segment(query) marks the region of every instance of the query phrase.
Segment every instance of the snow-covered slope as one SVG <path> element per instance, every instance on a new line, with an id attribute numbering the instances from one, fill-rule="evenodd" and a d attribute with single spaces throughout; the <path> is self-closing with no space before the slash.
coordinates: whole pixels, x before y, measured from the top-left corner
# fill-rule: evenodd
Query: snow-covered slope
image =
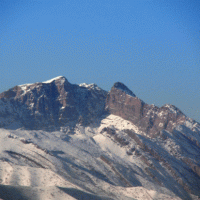
<path id="1" fill-rule="evenodd" d="M 189 118 L 173 105 L 166 105 L 160 108 L 153 105 L 147 105 L 133 94 L 127 87 L 120 83 L 115 84 L 111 91 L 107 93 L 94 84 L 71 85 L 64 77 L 58 77 L 46 82 L 19 86 L 0 94 L 0 150 L 0 199 L 8 200 L 37 199 L 45 200 L 54 199 L 117 199 L 121 200 L 138 199 L 144 200 L 149 199 L 183 199 L 187 200 L 200 198 L 200 124 Z M 72 108 L 77 112 L 77 118 L 70 117 L 75 113 L 64 108 Z M 37 126 L 28 126 L 36 122 L 41 123 Z M 34 130 L 34 127 L 43 127 L 39 130 Z M 42 110 L 45 106 L 49 107 L 47 111 Z M 37 110 L 42 116 L 37 118 Z M 57 115 L 54 110 L 59 108 Z M 56 102 L 60 102 L 58 108 Z M 61 120 L 59 124 L 57 118 Z M 53 128 L 58 127 L 53 132 Z"/>
<path id="2" fill-rule="evenodd" d="M 17 130 L 10 130 L 0 129 L 1 139 L 1 145 L 0 177 L 3 190 L 7 191 L 14 188 L 19 191 L 19 195 L 32 199 L 69 199 L 68 195 L 76 199 L 80 199 L 80 197 L 87 199 L 128 199 L 141 197 L 141 199 L 150 199 L 149 195 L 171 198 L 176 196 L 170 191 L 150 183 L 140 174 L 131 176 L 136 176 L 134 181 L 128 179 L 125 171 L 120 172 L 121 165 L 124 169 L 134 170 L 142 166 L 142 163 L 138 161 L 135 163 L 134 159 L 129 157 L 126 153 L 126 149 L 121 147 L 114 141 L 98 132 L 102 129 L 78 126 L 74 129 L 74 135 L 68 135 L 62 132 L 27 131 Z M 13 199 L 5 197 L 2 190 L 0 197 L 4 199 Z M 90 136 L 92 130 L 94 135 Z M 32 193 L 31 197 L 28 196 Z M 122 158 L 124 163 L 122 164 Z"/>

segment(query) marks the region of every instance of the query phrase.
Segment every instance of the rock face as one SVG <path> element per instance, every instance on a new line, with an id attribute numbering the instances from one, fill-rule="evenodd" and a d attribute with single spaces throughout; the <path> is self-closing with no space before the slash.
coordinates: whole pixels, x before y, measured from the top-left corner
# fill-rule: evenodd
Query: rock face
<path id="1" fill-rule="evenodd" d="M 14 128 L 39 129 L 52 130 L 59 129 L 71 123 L 79 123 L 83 125 L 87 125 L 105 113 L 119 116 L 133 123 L 138 126 L 140 130 L 148 134 L 152 137 L 156 137 L 163 129 L 171 131 L 177 126 L 185 123 L 186 117 L 179 109 L 172 105 L 165 105 L 159 108 L 153 105 L 149 105 L 145 103 L 140 99 L 126 86 L 122 83 L 116 82 L 109 93 L 103 90 L 94 84 L 82 84 L 78 85 L 69 83 L 65 77 L 60 76 L 48 81 L 40 83 L 28 84 L 16 86 L 0 94 L 0 127 L 9 128 Z"/>
<path id="2" fill-rule="evenodd" d="M 116 82 L 108 93 L 94 84 L 82 84 L 78 85 L 69 83 L 65 77 L 57 77 L 46 82 L 20 85 L 0 94 L 0 171 L 0 185 L 21 185 L 38 187 L 38 184 L 52 183 L 49 173 L 51 171 L 59 176 L 55 182 L 57 187 L 58 180 L 68 181 L 91 193 L 98 195 L 93 198 L 88 195 L 86 199 L 105 199 L 98 196 L 112 196 L 112 199 L 128 199 L 124 196 L 129 194 L 128 190 L 140 187 L 155 191 L 159 194 L 164 193 L 169 195 L 168 197 L 160 196 L 138 198 L 133 192 L 130 197 L 136 199 L 179 199 L 192 200 L 200 197 L 200 124 L 184 115 L 179 109 L 172 105 L 167 104 L 159 108 L 153 105 L 148 105 L 140 99 L 122 83 Z M 45 182 L 35 179 L 38 183 L 33 184 L 32 178 L 36 172 L 41 175 L 45 172 L 48 178 Z M 119 186 L 128 191 L 125 195 L 119 192 Z M 21 170 L 28 170 L 27 173 L 21 173 Z M 67 185 L 65 191 L 72 186 Z M 2 197 L 0 191 L 0 198 L 11 199 Z M 64 199 L 56 196 L 55 199 Z M 32 198 L 36 200 L 45 198 Z M 17 128 L 27 129 L 22 130 Z"/>
<path id="3" fill-rule="evenodd" d="M 97 117 L 101 115 L 104 110 L 107 92 L 101 89 L 94 84 L 89 85 L 85 84 L 80 85 L 70 84 L 65 77 L 57 77 L 57 78 L 41 83 L 28 84 L 17 86 L 11 89 L 0 94 L 0 127 L 11 128 L 16 128 L 23 127 L 27 129 L 40 129 L 53 130 L 66 125 L 68 123 L 72 122 L 84 124 L 88 124 Z"/>
<path id="4" fill-rule="evenodd" d="M 106 110 L 110 113 L 117 115 L 127 120 L 129 120 L 135 123 L 139 123 L 139 122 L 142 117 L 142 111 L 145 104 L 145 103 L 136 97 L 126 86 L 121 83 L 115 83 L 108 95 L 107 97 L 106 104 Z"/>
<path id="5" fill-rule="evenodd" d="M 106 101 L 106 109 L 109 113 L 120 116 L 125 119 L 130 121 L 140 127 L 142 131 L 147 133 L 151 136 L 154 137 L 159 134 L 160 131 L 164 129 L 171 131 L 177 126 L 185 123 L 186 117 L 179 109 L 172 105 L 167 104 L 159 108 L 153 105 L 149 105 L 145 103 L 140 99 L 133 94 L 123 83 L 115 83 L 108 95 Z"/>

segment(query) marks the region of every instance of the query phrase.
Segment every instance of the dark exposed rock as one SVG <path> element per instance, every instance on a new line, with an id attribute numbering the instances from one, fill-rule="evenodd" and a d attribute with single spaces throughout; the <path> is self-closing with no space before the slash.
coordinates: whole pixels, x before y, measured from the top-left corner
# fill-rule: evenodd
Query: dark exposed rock
<path id="1" fill-rule="evenodd" d="M 135 97 L 135 94 L 126 86 L 122 83 L 120 82 L 116 82 L 113 87 L 114 87 L 121 90 L 134 97 Z"/>
<path id="2" fill-rule="evenodd" d="M 200 177 L 200 166 L 190 159 L 188 158 L 184 158 L 182 159 L 184 163 L 185 162 L 193 171 L 195 173 Z"/>
<path id="3" fill-rule="evenodd" d="M 21 85 L 22 86 L 16 86 L 0 94 L 0 120 L 0 127 L 11 128 L 41 129 L 50 130 L 58 129 L 72 122 L 87 125 L 98 117 L 107 112 L 121 117 L 132 122 L 140 128 L 144 132 L 149 134 L 149 136 L 154 137 L 158 136 L 163 129 L 171 131 L 178 125 L 184 124 L 186 117 L 181 111 L 174 106 L 170 105 L 164 105 L 163 107 L 159 108 L 153 105 L 149 105 L 145 103 L 140 99 L 126 86 L 122 83 L 116 82 L 109 93 L 99 88 L 94 84 L 87 85 L 87 84 L 78 85 L 69 83 L 65 77 L 58 77 L 47 82 Z"/>
<path id="4" fill-rule="evenodd" d="M 0 118 L 3 118 L 0 122 L 0 127 L 6 127 L 11 128 L 14 126 L 13 121 L 18 127 L 23 127 L 27 129 L 38 129 L 53 130 L 66 125 L 68 123 L 73 121 L 78 122 L 84 125 L 89 123 L 104 112 L 105 102 L 107 92 L 99 88 L 95 84 L 85 85 L 87 84 L 81 86 L 69 83 L 65 77 L 59 77 L 49 82 L 30 84 L 15 87 L 11 89 L 0 94 Z"/>
<path id="5" fill-rule="evenodd" d="M 198 175 L 199 177 L 199 168 L 198 164 L 194 163 L 191 159 L 185 158 L 183 160 L 190 168 L 195 174 L 193 177 L 195 176 L 195 181 L 194 179 L 190 180 L 190 181 L 184 176 L 179 171 L 176 167 L 175 163 L 177 163 L 176 159 L 174 157 L 168 158 L 167 157 L 168 152 L 159 152 L 155 146 L 150 146 L 142 140 L 146 137 L 143 136 L 139 137 L 137 134 L 130 130 L 127 129 L 123 131 L 128 134 L 130 138 L 134 140 L 138 146 L 140 148 L 135 150 L 135 155 L 139 157 L 149 168 L 146 168 L 146 171 L 149 176 L 153 178 L 156 182 L 161 184 L 163 180 L 160 180 L 149 171 L 150 169 L 158 171 L 158 170 L 155 166 L 151 161 L 155 161 L 160 163 L 166 169 L 176 182 L 177 183 L 183 187 L 185 191 L 189 193 L 193 193 L 195 194 L 198 190 L 198 186 L 199 180 Z M 188 169 L 181 165 L 182 170 L 184 170 L 186 174 L 187 172 L 188 174 Z M 145 138 L 146 142 L 148 140 L 149 142 L 149 139 Z M 192 184 L 198 184 L 196 185 L 191 186 L 193 185 Z M 145 155 L 148 156 L 148 157 L 143 156 Z"/>
<path id="6" fill-rule="evenodd" d="M 108 95 L 106 101 L 106 109 L 109 113 L 120 116 L 125 119 L 130 121 L 138 126 L 144 132 L 148 133 L 152 137 L 158 136 L 161 130 L 165 129 L 171 132 L 177 125 L 184 124 L 186 117 L 179 109 L 172 105 L 167 104 L 160 108 L 153 105 L 149 105 L 145 103 L 140 99 L 135 96 L 126 86 L 121 83 L 115 83 Z"/>
<path id="7" fill-rule="evenodd" d="M 166 104 L 160 108 L 156 106 L 147 104 L 141 100 L 129 89 L 121 82 L 116 82 L 109 93 L 97 87 L 94 83 L 89 85 L 85 84 L 78 85 L 69 83 L 65 77 L 58 77 L 50 81 L 41 83 L 29 84 L 14 87 L 0 94 L 0 127 L 11 128 L 41 129 L 50 131 L 59 129 L 66 133 L 60 138 L 64 141 L 68 142 L 73 139 L 69 135 L 76 134 L 76 123 L 86 126 L 109 113 L 119 116 L 133 123 L 136 127 L 134 130 L 128 129 L 121 130 L 113 125 L 102 123 L 104 128 L 99 132 L 113 142 L 117 143 L 116 147 L 121 146 L 130 159 L 135 158 L 142 166 L 139 171 L 143 173 L 146 178 L 160 185 L 168 187 L 183 199 L 191 199 L 187 196 L 183 198 L 177 189 L 181 188 L 188 192 L 200 196 L 200 168 L 199 155 L 200 145 L 199 141 L 200 125 L 193 120 L 189 120 L 179 109 L 172 105 Z M 133 183 L 131 176 L 132 172 L 123 168 L 108 157 L 103 154 L 100 158 L 115 175 L 122 180 L 124 186 L 131 186 Z M 10 158 L 23 161 L 24 165 L 28 163 L 27 165 L 45 168 L 40 162 L 35 162 L 31 157 L 11 151 L 6 151 Z M 35 143 L 31 140 L 22 138 L 20 140 L 22 145 L 26 144 L 30 144 L 49 155 L 54 156 L 58 154 L 63 154 L 64 151 L 51 151 Z M 7 136 L 9 140 L 17 139 L 11 134 Z M 92 138 L 93 144 L 98 143 Z M 173 183 L 173 187 L 167 185 Z M 91 131 L 93 136 L 95 131 Z"/>
<path id="8" fill-rule="evenodd" d="M 113 86 L 107 97 L 106 102 L 106 109 L 109 113 L 120 116 L 121 117 L 127 120 L 130 120 L 131 122 L 138 123 L 142 116 L 142 109 L 144 105 L 144 102 L 134 96 L 130 96 L 128 92 L 127 94 L 125 90 L 118 89 L 118 87 Z"/>
<path id="9" fill-rule="evenodd" d="M 106 127 L 102 129 L 101 133 L 105 132 L 109 135 L 110 135 L 111 138 L 116 142 L 122 146 L 125 146 L 129 144 L 129 142 L 125 139 L 116 134 L 116 131 L 115 130 L 108 127 Z"/>

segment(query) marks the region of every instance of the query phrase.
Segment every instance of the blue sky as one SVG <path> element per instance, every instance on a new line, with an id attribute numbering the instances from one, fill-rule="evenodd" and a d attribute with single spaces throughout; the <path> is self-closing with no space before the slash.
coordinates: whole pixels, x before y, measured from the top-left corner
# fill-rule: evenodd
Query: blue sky
<path id="1" fill-rule="evenodd" d="M 108 92 L 115 82 L 120 81 L 127 85 L 137 96 L 147 103 L 159 106 L 169 103 L 179 107 L 184 113 L 200 122 L 200 0 L 194 0 L 105 0 L 98 1 L 91 0 L 0 0 L 0 92 L 20 84 L 44 81 L 63 74 L 71 83 L 95 83 Z"/>

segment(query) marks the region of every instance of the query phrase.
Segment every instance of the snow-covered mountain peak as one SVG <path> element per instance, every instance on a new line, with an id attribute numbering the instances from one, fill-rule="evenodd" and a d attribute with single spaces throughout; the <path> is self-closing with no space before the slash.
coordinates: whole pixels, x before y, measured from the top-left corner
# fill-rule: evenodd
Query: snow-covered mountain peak
<path id="1" fill-rule="evenodd" d="M 27 84 L 17 85 L 20 87 L 26 87 L 34 84 L 32 83 L 25 83 Z"/>
<path id="2" fill-rule="evenodd" d="M 31 89 L 36 88 L 40 86 L 41 88 L 42 84 L 49 84 L 55 81 L 60 83 L 61 85 L 65 83 L 63 82 L 68 82 L 66 78 L 63 76 L 59 76 L 57 77 L 56 77 L 52 79 L 45 81 L 41 82 L 31 83 L 26 84 L 18 85 L 24 93 L 24 94 Z"/>
<path id="3" fill-rule="evenodd" d="M 62 82 L 63 84 L 67 79 L 63 76 L 58 76 L 54 78 L 43 82 L 41 83 L 48 83 L 46 84 L 51 83 L 54 81 L 57 81 L 58 80 Z"/>
<path id="4" fill-rule="evenodd" d="M 98 93 L 105 96 L 107 95 L 107 91 L 104 90 L 97 86 L 97 85 L 93 83 L 89 84 L 85 83 L 83 83 L 79 84 L 79 87 L 84 88 L 85 88 L 90 91 L 92 91 L 96 93 Z"/>
<path id="5" fill-rule="evenodd" d="M 93 83 L 89 84 L 85 83 L 82 83 L 78 85 L 81 87 L 89 88 L 96 89 L 100 89 L 97 85 Z"/>
<path id="6" fill-rule="evenodd" d="M 56 77 L 46 81 L 44 81 L 41 83 L 50 83 L 57 80 L 68 80 L 63 76 L 58 76 Z M 39 83 L 41 82 L 39 82 L 34 83 L 29 83 L 18 85 L 20 87 L 25 87 L 35 84 Z"/>
<path id="7" fill-rule="evenodd" d="M 196 200 L 195 194 L 200 197 L 200 124 L 187 117 L 175 106 L 167 104 L 160 108 L 154 105 L 149 105 L 138 98 L 124 84 L 119 82 L 115 83 L 110 92 L 104 91 L 95 84 L 88 84 L 84 83 L 79 85 L 69 83 L 65 77 L 60 76 L 47 81 L 16 86 L 0 94 L 0 199 L 7 199 L 11 200 L 22 199 L 20 194 L 28 195 L 26 199 L 50 199 L 54 200 L 61 199 L 92 199 L 127 200 L 131 199 L 146 200 L 155 199 L 170 200 Z M 16 191 L 19 198 L 2 196 L 5 190 L 8 195 Z"/>
<path id="8" fill-rule="evenodd" d="M 14 87 L 9 90 L 2 93 L 0 95 L 0 107 L 2 107 L 2 113 L 0 113 L 0 127 L 13 127 L 14 122 L 18 120 L 21 127 L 21 125 L 27 129 L 32 129 L 58 130 L 66 124 L 71 122 L 85 124 L 89 123 L 104 112 L 105 102 L 107 92 L 98 87 L 96 84 L 82 84 L 82 86 L 77 85 L 69 83 L 65 77 L 60 76 L 44 82 L 37 82 L 33 84 L 26 84 L 19 86 Z M 1 121 L 1 114 L 3 118 Z M 1 102 L 2 98 L 3 102 Z"/>

